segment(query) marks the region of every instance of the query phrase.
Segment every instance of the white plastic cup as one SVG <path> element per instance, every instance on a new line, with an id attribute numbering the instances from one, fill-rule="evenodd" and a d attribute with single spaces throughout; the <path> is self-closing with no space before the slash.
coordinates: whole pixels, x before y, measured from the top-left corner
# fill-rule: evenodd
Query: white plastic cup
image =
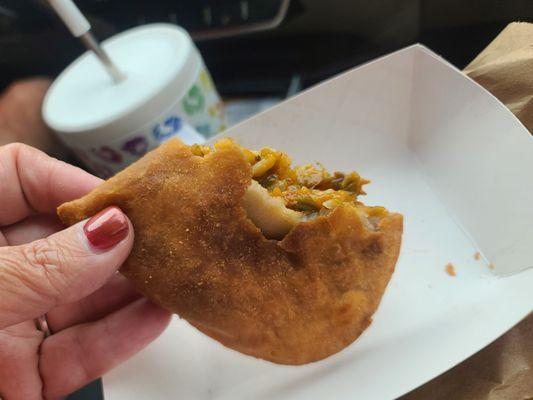
<path id="1" fill-rule="evenodd" d="M 128 77 L 122 82 L 115 84 L 93 54 L 86 53 L 73 62 L 55 81 L 48 92 L 43 105 L 43 117 L 46 123 L 91 171 L 104 178 L 110 177 L 171 137 L 178 136 L 186 143 L 201 143 L 225 128 L 223 105 L 200 55 L 188 34 L 181 28 L 168 24 L 152 24 L 128 30 L 109 39 L 102 44 L 120 70 Z"/>

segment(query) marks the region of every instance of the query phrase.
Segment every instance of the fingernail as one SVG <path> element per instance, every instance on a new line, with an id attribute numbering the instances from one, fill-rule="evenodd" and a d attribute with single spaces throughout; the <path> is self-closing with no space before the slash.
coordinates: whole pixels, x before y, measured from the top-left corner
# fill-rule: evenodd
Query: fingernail
<path id="1" fill-rule="evenodd" d="M 117 207 L 110 207 L 103 210 L 91 218 L 84 226 L 84 232 L 88 240 L 92 246 L 100 250 L 106 250 L 116 245 L 124 239 L 125 239 L 128 233 L 129 227 L 126 217 Z"/>

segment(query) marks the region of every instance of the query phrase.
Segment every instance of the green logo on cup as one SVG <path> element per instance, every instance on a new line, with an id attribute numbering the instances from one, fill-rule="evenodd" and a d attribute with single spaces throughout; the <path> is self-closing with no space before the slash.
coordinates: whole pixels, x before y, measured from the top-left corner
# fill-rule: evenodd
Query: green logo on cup
<path id="1" fill-rule="evenodd" d="M 205 106 L 205 99 L 201 89 L 195 84 L 189 91 L 183 100 L 182 104 L 185 111 L 188 115 L 191 115 L 199 112 L 203 110 Z"/>

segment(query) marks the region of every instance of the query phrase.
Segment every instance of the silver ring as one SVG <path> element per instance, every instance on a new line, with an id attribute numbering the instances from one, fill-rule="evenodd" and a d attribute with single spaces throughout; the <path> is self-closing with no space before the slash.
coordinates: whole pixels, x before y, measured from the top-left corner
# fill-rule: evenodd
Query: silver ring
<path id="1" fill-rule="evenodd" d="M 38 318 L 34 320 L 37 329 L 42 332 L 44 333 L 44 337 L 46 338 L 52 335 L 52 333 L 49 326 L 46 315 L 43 315 Z"/>

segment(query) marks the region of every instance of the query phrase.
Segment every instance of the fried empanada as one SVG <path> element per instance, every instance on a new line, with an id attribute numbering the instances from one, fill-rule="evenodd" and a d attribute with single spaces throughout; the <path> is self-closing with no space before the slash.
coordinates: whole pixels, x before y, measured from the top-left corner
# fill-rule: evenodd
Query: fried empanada
<path id="1" fill-rule="evenodd" d="M 283 364 L 302 364 L 320 360 L 341 350 L 354 341 L 368 326 L 394 270 L 400 247 L 402 232 L 402 215 L 387 212 L 383 207 L 366 207 L 356 199 L 366 181 L 355 174 L 329 174 L 321 167 L 309 166 L 293 169 L 287 156 L 270 148 L 256 153 L 240 147 L 228 140 L 223 140 L 212 150 L 202 146 L 187 146 L 173 138 L 82 198 L 60 206 L 57 212 L 64 223 L 72 224 L 92 216 L 107 206 L 118 205 L 129 217 L 135 229 L 135 242 L 132 252 L 120 271 L 137 289 L 157 304 L 177 314 L 203 332 L 229 347 L 250 355 Z"/>

